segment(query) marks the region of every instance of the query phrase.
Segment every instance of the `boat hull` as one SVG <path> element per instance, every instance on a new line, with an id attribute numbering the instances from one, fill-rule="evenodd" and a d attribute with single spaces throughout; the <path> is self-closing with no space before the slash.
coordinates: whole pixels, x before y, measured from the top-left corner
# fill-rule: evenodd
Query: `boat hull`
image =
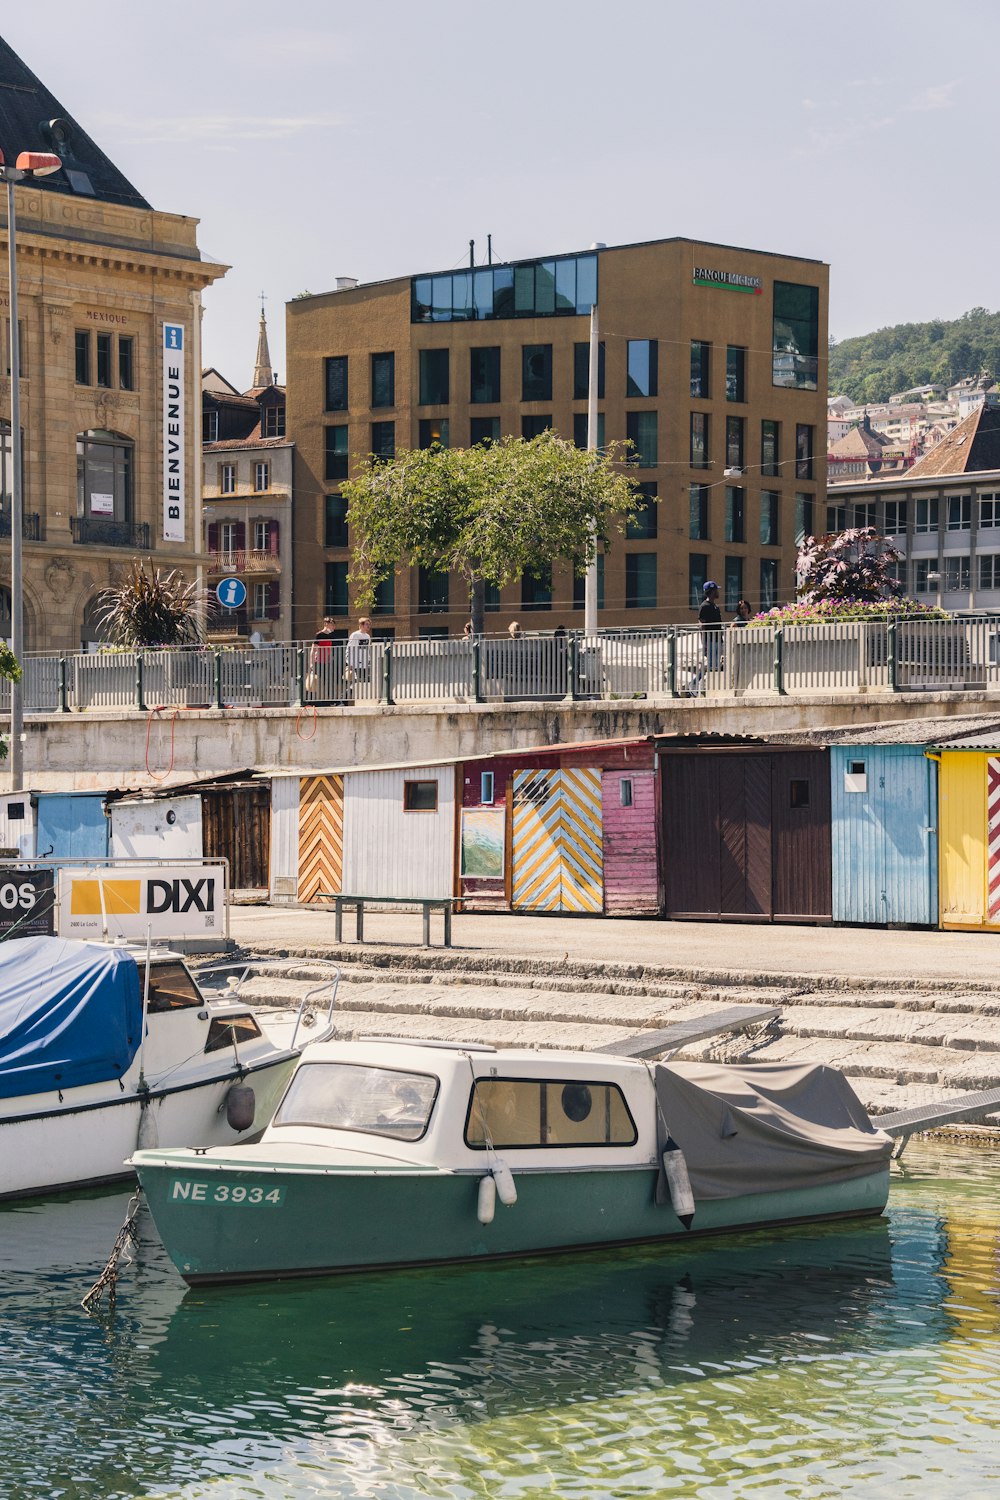
<path id="1" fill-rule="evenodd" d="M 776 1191 L 698 1202 L 691 1230 L 686 1231 L 670 1207 L 654 1204 L 655 1168 L 549 1171 L 517 1174 L 517 1202 L 508 1208 L 497 1204 L 493 1222 L 483 1226 L 477 1216 L 480 1174 L 437 1171 L 308 1171 L 229 1163 L 201 1164 L 193 1154 L 162 1159 L 145 1152 L 136 1167 L 156 1226 L 176 1268 L 190 1285 L 301 1277 L 573 1251 L 818 1220 L 878 1215 L 888 1197 L 888 1169 L 815 1188 Z"/>

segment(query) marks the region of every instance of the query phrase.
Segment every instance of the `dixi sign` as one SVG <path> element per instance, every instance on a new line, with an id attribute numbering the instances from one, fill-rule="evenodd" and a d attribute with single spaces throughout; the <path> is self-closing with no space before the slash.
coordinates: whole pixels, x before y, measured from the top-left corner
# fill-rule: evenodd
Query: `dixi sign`
<path id="1" fill-rule="evenodd" d="M 761 295 L 763 290 L 763 283 L 760 277 L 737 272 L 700 267 L 695 267 L 693 271 L 693 285 L 720 287 L 748 294 Z"/>
<path id="2" fill-rule="evenodd" d="M 217 865 L 177 867 L 133 867 L 113 869 L 60 869 L 60 936 L 80 938 L 101 937 L 106 926 L 109 939 L 145 939 L 148 928 L 153 938 L 219 935 L 225 903 L 224 867 Z"/>

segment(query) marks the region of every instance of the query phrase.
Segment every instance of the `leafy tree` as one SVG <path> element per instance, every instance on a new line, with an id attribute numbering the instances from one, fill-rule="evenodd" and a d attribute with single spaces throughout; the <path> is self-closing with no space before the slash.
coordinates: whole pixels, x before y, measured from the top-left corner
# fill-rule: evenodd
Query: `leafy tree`
<path id="1" fill-rule="evenodd" d="M 16 657 L 6 642 L 0 640 L 0 678 L 12 682 L 20 681 L 23 675 L 22 669 Z M 0 760 L 5 759 L 9 752 L 9 735 L 0 735 Z"/>
<path id="2" fill-rule="evenodd" d="M 829 345 L 829 388 L 832 393 L 843 392 L 855 400 L 877 401 L 906 388 L 930 383 L 947 384 L 971 376 L 1000 374 L 1000 314 L 976 307 L 952 322 L 936 318 L 924 323 L 898 324 Z"/>
<path id="3" fill-rule="evenodd" d="M 638 497 L 623 467 L 624 445 L 612 443 L 604 454 L 587 453 L 549 431 L 531 440 L 509 437 L 467 449 L 402 450 L 390 463 L 374 464 L 342 487 L 356 546 L 351 576 L 363 608 L 372 605 L 375 587 L 402 559 L 437 572 L 459 572 L 470 588 L 473 630 L 483 632 L 485 584 L 502 587 L 523 573 L 539 575 L 557 558 L 571 560 L 579 573 L 584 571 L 602 544 L 637 510 Z"/>
<path id="4" fill-rule="evenodd" d="M 894 600 L 903 594 L 904 586 L 891 573 L 890 568 L 903 559 L 893 544 L 873 527 L 850 529 L 817 537 L 807 537 L 799 547 L 797 559 L 798 597 L 804 603 L 811 604 L 824 600 L 871 602 Z"/>
<path id="5" fill-rule="evenodd" d="M 147 570 L 139 559 L 133 559 L 126 577 L 117 585 L 102 592 L 98 601 L 102 607 L 99 617 L 114 644 L 128 650 L 152 647 L 191 644 L 201 641 L 207 593 L 194 582 L 189 582 L 176 570 L 163 572 L 150 562 Z"/>

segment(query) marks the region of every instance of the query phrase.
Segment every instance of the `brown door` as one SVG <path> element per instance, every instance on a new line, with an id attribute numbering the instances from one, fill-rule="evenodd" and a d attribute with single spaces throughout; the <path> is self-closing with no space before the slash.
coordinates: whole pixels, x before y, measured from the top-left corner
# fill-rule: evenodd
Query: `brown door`
<path id="1" fill-rule="evenodd" d="M 207 858 L 228 858 L 230 889 L 267 889 L 269 885 L 270 801 L 269 785 L 218 789 L 203 792 L 203 849 Z"/>
<path id="2" fill-rule="evenodd" d="M 774 920 L 832 920 L 832 881 L 830 775 L 827 753 L 799 751 L 777 754 L 772 757 L 773 893 Z"/>
<path id="3" fill-rule="evenodd" d="M 723 757 L 697 754 L 663 756 L 663 846 L 666 916 L 717 920 L 720 913 L 721 856 L 719 832 L 719 771 Z"/>
<path id="4" fill-rule="evenodd" d="M 771 769 L 769 756 L 740 754 L 719 757 L 720 909 L 722 916 L 769 919 L 771 915 Z"/>

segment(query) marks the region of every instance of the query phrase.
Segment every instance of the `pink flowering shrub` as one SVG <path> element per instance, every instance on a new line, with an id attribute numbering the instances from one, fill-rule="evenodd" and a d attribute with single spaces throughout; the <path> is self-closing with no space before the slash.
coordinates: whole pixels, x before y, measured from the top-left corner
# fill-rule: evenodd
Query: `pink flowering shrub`
<path id="1" fill-rule="evenodd" d="M 894 618 L 948 618 L 947 611 L 936 606 L 925 604 L 904 596 L 891 599 L 867 600 L 846 598 L 822 599 L 811 601 L 800 600 L 759 614 L 748 621 L 749 626 L 795 624 L 825 624 L 849 621 L 887 621 Z"/>

